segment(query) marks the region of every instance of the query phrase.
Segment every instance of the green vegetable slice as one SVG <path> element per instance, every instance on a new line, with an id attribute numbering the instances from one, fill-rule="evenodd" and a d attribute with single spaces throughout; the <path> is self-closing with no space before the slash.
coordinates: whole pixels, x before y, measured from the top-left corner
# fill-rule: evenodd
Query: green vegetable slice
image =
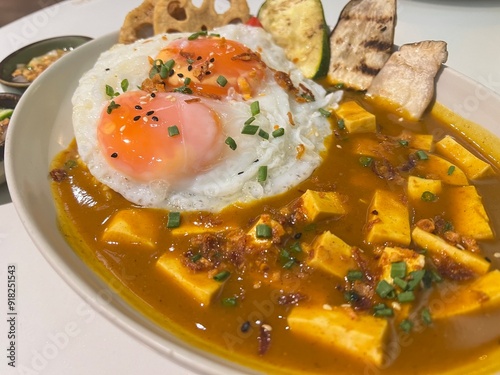
<path id="1" fill-rule="evenodd" d="M 9 118 L 11 117 L 13 113 L 13 109 L 0 109 L 0 121 L 5 120 L 3 119 Z"/>

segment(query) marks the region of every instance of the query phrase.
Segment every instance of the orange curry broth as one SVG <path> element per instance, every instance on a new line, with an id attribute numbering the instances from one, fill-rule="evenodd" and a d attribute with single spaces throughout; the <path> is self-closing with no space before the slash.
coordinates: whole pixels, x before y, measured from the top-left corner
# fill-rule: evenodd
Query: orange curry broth
<path id="1" fill-rule="evenodd" d="M 296 255 L 298 261 L 289 269 L 284 268 L 277 252 L 270 251 L 247 257 L 245 270 L 237 277 L 236 270 L 229 265 L 232 275 L 226 282 L 220 295 L 210 306 L 202 307 L 154 268 L 156 260 L 166 252 L 177 258 L 189 248 L 189 236 L 173 238 L 166 227 L 167 211 L 147 209 L 160 234 L 157 246 L 152 250 L 119 244 L 108 244 L 99 240 L 107 220 L 117 211 L 135 206 L 94 179 L 82 163 L 73 163 L 78 157 L 74 142 L 53 161 L 52 168 L 66 168 L 69 178 L 52 184 L 60 225 L 70 244 L 86 263 L 118 291 L 122 297 L 159 324 L 199 347 L 243 364 L 270 373 L 369 373 L 400 374 L 440 372 L 472 363 L 482 356 L 498 350 L 500 331 L 500 312 L 494 311 L 479 317 L 462 317 L 418 327 L 409 334 L 404 334 L 394 324 L 386 351 L 389 363 L 379 369 L 319 344 L 294 335 L 287 327 L 286 317 L 292 306 L 278 304 L 280 290 L 298 292 L 308 297 L 318 296 L 333 306 L 345 303 L 343 293 L 337 289 L 345 282 L 306 267 L 304 251 Z M 344 196 L 348 214 L 339 219 L 325 220 L 314 225 L 298 224 L 290 229 L 282 246 L 288 246 L 299 238 L 300 243 L 310 244 L 317 235 L 328 229 L 350 245 L 359 247 L 376 263 L 374 249 L 363 241 L 368 205 L 375 189 L 389 189 L 403 194 L 403 186 L 379 178 L 368 168 L 360 164 L 358 155 L 353 153 L 354 140 L 361 137 L 374 139 L 374 134 L 348 134 L 338 128 L 336 121 L 332 115 L 332 126 L 337 132 L 330 141 L 329 150 L 323 163 L 308 180 L 284 194 L 241 207 L 229 207 L 219 214 L 182 213 L 182 223 L 219 220 L 226 225 L 248 230 L 260 214 L 276 212 L 297 198 L 307 189 L 338 192 Z M 399 121 L 399 116 L 382 109 L 359 94 L 347 93 L 344 99 L 354 99 L 376 116 L 381 134 L 399 136 L 403 130 L 434 135 L 435 141 L 450 133 L 464 145 L 472 150 L 469 142 L 445 123 L 428 113 L 420 122 Z M 500 177 L 496 176 L 483 179 L 476 186 L 496 232 L 498 227 L 496 195 L 500 188 Z M 425 293 L 417 293 L 417 299 L 421 305 L 444 302 L 453 297 L 450 281 L 443 281 Z M 445 218 L 448 205 L 455 204 L 444 198 L 428 206 L 410 207 L 412 225 L 419 219 L 441 215 Z M 272 327 L 270 348 L 264 355 L 258 354 L 258 329 L 255 324 L 256 319 Z M 499 267 L 499 261 L 493 256 L 499 240 L 480 243 L 483 254 L 492 260 L 492 269 Z M 395 146 L 390 153 L 393 160 L 402 160 L 409 151 Z M 235 295 L 239 298 L 236 306 L 225 306 L 221 300 Z M 246 321 L 252 322 L 251 328 L 245 333 L 240 329 Z M 298 303 L 308 303 L 306 298 Z"/>

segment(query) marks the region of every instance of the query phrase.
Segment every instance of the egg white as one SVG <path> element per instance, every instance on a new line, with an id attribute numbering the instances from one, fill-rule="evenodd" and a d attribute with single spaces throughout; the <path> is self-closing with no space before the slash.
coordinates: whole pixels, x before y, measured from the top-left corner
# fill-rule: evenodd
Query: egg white
<path id="1" fill-rule="evenodd" d="M 213 31 L 229 39 L 235 40 L 260 53 L 263 61 L 271 68 L 288 73 L 295 86 L 302 84 L 314 93 L 315 101 L 300 104 L 277 84 L 269 71 L 257 97 L 245 102 L 236 95 L 221 101 L 204 99 L 219 115 L 223 125 L 224 136 L 231 136 L 237 143 L 236 151 L 227 147 L 216 166 L 199 174 L 183 184 L 182 188 L 176 188 L 167 180 L 156 180 L 145 183 L 136 181 L 114 169 L 108 164 L 99 148 L 97 137 L 97 128 L 102 111 L 108 104 L 109 99 L 105 91 L 106 84 L 121 92 L 121 82 L 126 78 L 129 82 L 130 90 L 139 87 L 150 71 L 149 57 L 154 58 L 171 40 L 191 35 L 184 33 L 159 35 L 127 45 L 116 45 L 101 55 L 94 67 L 81 78 L 73 97 L 73 126 L 80 156 L 96 179 L 113 189 L 135 204 L 179 211 L 191 211 L 195 210 L 218 211 L 228 205 L 240 202 L 244 203 L 284 192 L 307 178 L 322 161 L 321 153 L 325 148 L 325 140 L 331 133 L 329 121 L 318 112 L 319 108 L 336 106 L 341 94 L 328 94 L 321 86 L 310 80 L 306 80 L 294 64 L 287 60 L 282 49 L 274 44 L 270 36 L 261 28 L 242 25 L 228 25 Z M 256 135 L 241 134 L 242 125 L 251 115 L 250 105 L 253 100 L 259 100 L 260 111 L 253 124 L 270 134 L 268 141 Z M 268 179 L 262 183 L 257 181 L 257 173 L 260 166 L 268 166 Z M 285 128 L 284 136 L 274 138 L 271 134 L 276 126 Z M 297 159 L 297 148 L 300 144 L 306 147 L 304 154 Z M 295 125 L 291 125 L 288 116 L 289 111 L 292 115 Z"/>

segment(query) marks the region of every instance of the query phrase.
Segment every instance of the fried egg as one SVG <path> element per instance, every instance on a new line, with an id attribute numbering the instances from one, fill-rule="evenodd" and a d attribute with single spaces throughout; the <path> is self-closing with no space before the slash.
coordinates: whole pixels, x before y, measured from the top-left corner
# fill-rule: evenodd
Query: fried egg
<path id="1" fill-rule="evenodd" d="M 327 138 L 332 134 L 329 122 L 321 113 L 319 109 L 333 106 L 339 101 L 339 94 L 329 94 L 319 85 L 305 78 L 262 28 L 240 25 L 228 25 L 206 33 L 189 34 L 181 33 L 159 35 L 127 45 L 116 45 L 102 54 L 92 69 L 81 78 L 73 97 L 73 127 L 80 156 L 96 179 L 119 193 L 128 200 L 138 205 L 180 211 L 219 211 L 230 204 L 245 203 L 284 192 L 307 178 L 321 162 Z"/>

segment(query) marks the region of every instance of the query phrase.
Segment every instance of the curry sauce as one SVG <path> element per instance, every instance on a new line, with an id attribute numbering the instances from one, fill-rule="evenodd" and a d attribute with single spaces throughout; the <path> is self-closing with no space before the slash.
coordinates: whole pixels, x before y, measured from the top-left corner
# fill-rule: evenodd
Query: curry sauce
<path id="1" fill-rule="evenodd" d="M 249 204 L 231 206 L 218 213 L 197 212 L 181 213 L 179 227 L 169 228 L 169 212 L 136 206 L 96 180 L 80 160 L 74 142 L 54 160 L 52 167 L 52 185 L 61 227 L 71 245 L 82 259 L 133 305 L 160 325 L 199 347 L 266 373 L 316 373 L 363 374 L 436 373 L 471 365 L 480 358 L 493 370 L 494 360 L 486 360 L 493 353 L 498 353 L 500 333 L 500 310 L 493 307 L 436 320 L 432 314 L 456 302 L 458 290 L 482 277 L 475 272 L 438 259 L 413 241 L 407 246 L 392 242 L 370 243 L 366 236 L 374 222 L 370 221 L 372 199 L 375 191 L 388 192 L 408 209 L 411 229 L 428 219 L 443 230 L 435 230 L 442 237 L 455 235 L 471 243 L 470 248 L 458 247 L 489 262 L 489 271 L 499 269 L 497 200 L 496 195 L 500 187 L 499 167 L 492 164 L 492 171 L 488 176 L 467 183 L 475 186 L 488 215 L 493 238 L 475 240 L 456 232 L 457 208 L 462 205 L 450 184 L 443 183 L 439 193 L 413 200 L 408 197 L 407 187 L 410 176 L 427 179 L 433 178 L 424 165 L 435 152 L 435 143 L 449 135 L 482 160 L 489 161 L 446 123 L 427 113 L 421 121 L 407 121 L 358 94 L 346 93 L 343 102 L 353 100 L 376 117 L 377 132 L 349 133 L 332 111 L 330 118 L 333 131 L 322 165 L 305 181 L 284 194 Z M 379 364 L 364 360 L 362 353 L 356 354 L 297 333 L 289 324 L 288 317 L 295 307 L 316 305 L 327 312 L 341 306 L 356 315 L 374 317 L 388 323 L 381 348 L 383 359 Z M 379 287 L 381 275 L 380 262 L 385 247 L 405 248 L 425 259 L 425 272 L 411 295 L 414 300 L 398 300 L 406 286 L 389 298 L 381 295 Z M 355 267 L 340 278 L 311 264 L 315 241 L 326 232 L 333 233 L 352 248 Z M 131 210 L 147 220 L 149 232 L 154 233 L 150 245 L 138 241 L 109 241 L 103 236 L 117 212 Z M 199 274 L 221 283 L 216 293 L 204 304 L 158 268 L 159 259 L 176 260 L 188 275 Z M 310 222 L 301 216 L 301 198 L 308 191 L 337 194 L 346 212 Z M 267 240 L 251 244 L 248 237 L 257 220 L 270 217 L 275 224 Z M 428 152 L 411 146 L 415 135 L 432 135 L 432 147 Z M 450 168 L 446 173 L 452 175 L 456 171 Z M 284 231 L 277 234 L 276 227 Z"/>

